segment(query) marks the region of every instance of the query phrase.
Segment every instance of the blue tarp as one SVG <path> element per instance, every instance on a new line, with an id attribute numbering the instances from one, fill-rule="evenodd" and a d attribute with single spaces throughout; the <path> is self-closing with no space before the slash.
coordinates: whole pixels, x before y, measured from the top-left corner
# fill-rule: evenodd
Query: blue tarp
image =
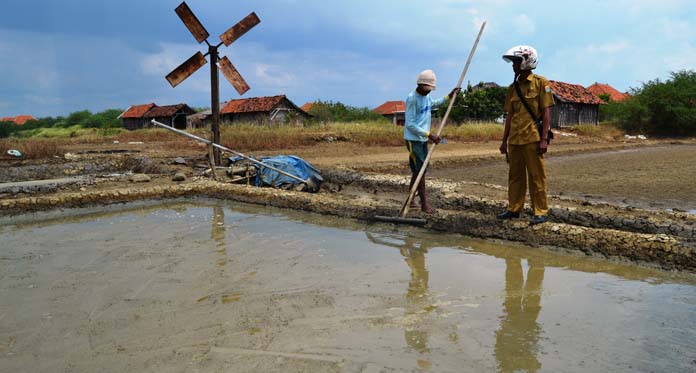
<path id="1" fill-rule="evenodd" d="M 313 179 L 316 184 L 320 184 L 323 180 L 318 170 L 301 158 L 294 156 L 279 155 L 272 157 L 263 157 L 256 159 L 264 164 L 271 166 L 296 176 L 304 180 Z M 255 163 L 252 163 L 257 170 L 257 175 L 255 181 L 255 186 L 268 186 L 279 188 L 292 186 L 303 183 L 269 168 L 261 166 Z M 235 163 L 245 158 L 238 156 L 229 158 L 230 164 Z"/>

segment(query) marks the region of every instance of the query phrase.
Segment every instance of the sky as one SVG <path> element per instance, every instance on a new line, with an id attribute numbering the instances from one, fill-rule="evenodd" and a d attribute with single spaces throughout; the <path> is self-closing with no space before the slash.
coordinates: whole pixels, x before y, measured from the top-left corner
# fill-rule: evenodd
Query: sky
<path id="1" fill-rule="evenodd" d="M 518 44 L 532 45 L 540 52 L 537 73 L 550 79 L 588 86 L 595 82 L 608 83 L 623 92 L 655 78 L 667 79 L 672 71 L 696 68 L 696 8 L 690 0 L 532 1 L 492 0 L 436 0 L 428 1 L 394 0 L 190 0 L 186 2 L 210 33 L 209 42 L 218 44 L 219 35 L 254 10 L 262 22 L 228 47 L 220 47 L 220 57 L 227 55 L 252 88 L 243 97 L 286 95 L 298 105 L 319 99 L 337 101 L 354 106 L 374 108 L 388 100 L 403 100 L 414 87 L 418 72 L 432 68 L 438 76 L 438 94 L 443 95 L 456 85 L 482 21 L 488 22 L 464 83 L 486 81 L 507 85 L 513 80 L 512 67 L 500 58 L 505 51 Z M 174 89 L 163 77 L 197 51 L 207 52 L 205 44 L 199 45 L 174 12 L 181 0 L 3 0 L 0 15 L 0 117 L 28 114 L 38 117 L 66 115 L 77 110 L 99 111 L 152 102 L 162 106 L 184 102 L 193 107 L 210 107 L 210 65 L 206 65 Z M 241 97 L 221 75 L 220 96 L 222 101 Z"/>

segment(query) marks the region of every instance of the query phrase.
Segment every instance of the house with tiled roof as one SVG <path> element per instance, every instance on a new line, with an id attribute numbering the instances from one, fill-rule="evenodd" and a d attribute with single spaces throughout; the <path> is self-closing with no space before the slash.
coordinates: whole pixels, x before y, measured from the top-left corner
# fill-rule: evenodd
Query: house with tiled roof
<path id="1" fill-rule="evenodd" d="M 615 102 L 619 102 L 624 100 L 631 96 L 627 93 L 623 93 L 608 84 L 597 82 L 587 87 L 588 90 L 599 97 L 601 97 L 601 95 L 605 95 L 609 97 L 610 101 Z"/>
<path id="2" fill-rule="evenodd" d="M 599 118 L 599 106 L 602 101 L 599 97 L 581 85 L 574 84 L 550 80 L 550 86 L 554 98 L 555 104 L 551 109 L 551 126 L 556 128 L 581 124 L 598 124 Z"/>
<path id="3" fill-rule="evenodd" d="M 146 120 L 143 116 L 146 112 L 156 105 L 154 103 L 135 105 L 131 106 L 116 118 L 121 119 L 123 127 L 130 130 L 149 127 L 148 123 L 146 123 Z"/>
<path id="4" fill-rule="evenodd" d="M 187 129 L 187 116 L 195 114 L 195 110 L 184 103 L 174 105 L 158 106 L 154 106 L 143 115 L 143 117 L 148 123 L 153 119 L 159 122 L 178 129 Z"/>
<path id="5" fill-rule="evenodd" d="M 22 125 L 26 123 L 27 121 L 36 119 L 33 116 L 29 115 L 17 115 L 19 116 L 9 117 L 4 117 L 0 118 L 0 122 L 11 122 L 17 125 Z"/>
<path id="6" fill-rule="evenodd" d="M 187 116 L 195 113 L 195 111 L 187 105 L 183 103 L 173 105 L 159 106 L 154 103 L 135 105 L 131 106 L 117 117 L 122 120 L 123 127 L 130 130 L 152 127 L 150 120 L 153 119 L 178 129 L 187 129 Z"/>
<path id="7" fill-rule="evenodd" d="M 316 103 L 312 102 L 308 102 L 306 103 L 300 107 L 302 110 L 308 113 L 314 105 Z"/>
<path id="8" fill-rule="evenodd" d="M 405 123 L 405 101 L 388 101 L 372 110 L 375 112 L 382 115 L 390 121 L 395 125 L 403 126 Z"/>
<path id="9" fill-rule="evenodd" d="M 222 123 L 251 123 L 270 124 L 293 122 L 297 124 L 301 123 L 306 119 L 310 118 L 310 115 L 291 101 L 284 95 L 278 95 L 276 96 L 254 97 L 250 98 L 230 100 L 223 105 L 220 111 L 220 119 Z"/>

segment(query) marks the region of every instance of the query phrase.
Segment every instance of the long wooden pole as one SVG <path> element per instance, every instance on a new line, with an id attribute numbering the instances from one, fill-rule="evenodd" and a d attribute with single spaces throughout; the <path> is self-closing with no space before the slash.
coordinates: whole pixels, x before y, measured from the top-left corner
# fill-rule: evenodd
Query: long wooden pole
<path id="1" fill-rule="evenodd" d="M 432 155 L 437 144 L 433 143 L 430 147 L 425 160 L 412 186 L 408 197 L 404 203 L 400 212 L 400 217 L 405 218 L 408 212 L 412 200 L 418 187 L 419 182 L 423 177 Z M 481 26 L 481 27 L 474 44 L 471 50 L 466 63 L 456 87 L 460 89 L 471 62 L 480 39 L 486 25 L 485 20 Z M 446 112 L 437 130 L 436 135 L 439 136 L 447 121 L 455 100 L 456 100 L 456 96 L 449 100 L 450 101 Z"/>
<path id="2" fill-rule="evenodd" d="M 154 125 L 179 134 L 208 145 L 213 148 L 237 155 L 262 167 L 264 167 L 272 170 L 291 178 L 307 185 L 311 188 L 313 183 L 310 176 L 310 179 L 305 180 L 297 176 L 264 163 L 246 155 L 215 143 L 211 141 L 172 127 L 152 119 L 151 122 Z"/>

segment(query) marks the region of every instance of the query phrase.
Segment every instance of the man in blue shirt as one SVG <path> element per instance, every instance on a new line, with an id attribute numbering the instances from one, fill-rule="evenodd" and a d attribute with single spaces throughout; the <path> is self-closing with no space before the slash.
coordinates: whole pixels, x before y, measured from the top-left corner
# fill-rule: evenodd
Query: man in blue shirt
<path id="1" fill-rule="evenodd" d="M 409 190 L 413 185 L 428 153 L 428 139 L 438 145 L 441 139 L 437 134 L 430 133 L 432 108 L 445 102 L 445 97 L 434 100 L 430 97 L 430 92 L 436 89 L 436 76 L 432 70 L 425 70 L 419 74 L 417 81 L 417 88 L 409 94 L 406 100 L 404 135 L 406 146 L 409 152 L 409 164 L 412 174 Z M 418 185 L 417 190 L 421 203 L 421 210 L 429 215 L 436 212 L 428 203 L 425 191 L 425 177 L 422 177 Z M 459 88 L 454 88 L 446 98 L 451 99 L 459 92 Z M 418 207 L 413 199 L 411 207 Z"/>

